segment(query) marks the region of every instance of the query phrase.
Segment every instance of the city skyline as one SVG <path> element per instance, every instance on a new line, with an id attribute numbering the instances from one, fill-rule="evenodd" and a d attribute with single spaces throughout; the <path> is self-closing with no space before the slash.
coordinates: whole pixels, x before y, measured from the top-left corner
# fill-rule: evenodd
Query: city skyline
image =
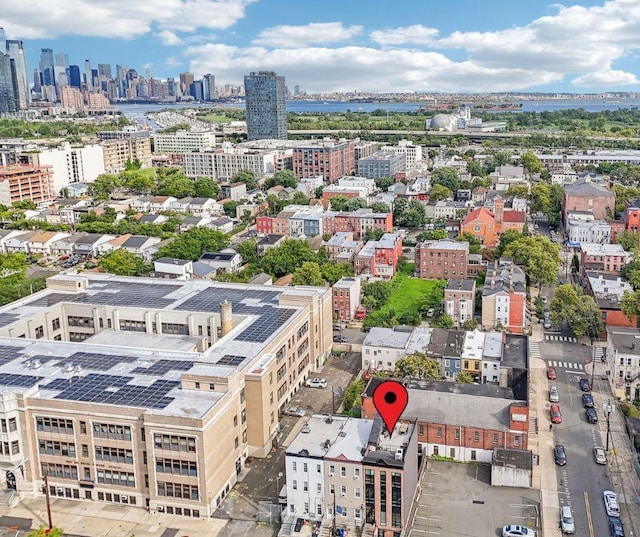
<path id="1" fill-rule="evenodd" d="M 55 55 L 68 54 L 70 63 L 80 65 L 88 57 L 94 65 L 104 63 L 125 65 L 142 73 L 147 69 L 157 78 L 177 77 L 180 72 L 192 72 L 198 78 L 212 72 L 218 84 L 242 85 L 243 76 L 252 71 L 272 70 L 285 77 L 290 88 L 296 85 L 309 92 L 353 91 L 372 92 L 431 91 L 454 92 L 524 91 L 589 93 L 601 91 L 635 91 L 638 84 L 637 51 L 640 47 L 640 0 L 583 0 L 563 6 L 537 0 L 525 4 L 499 0 L 479 9 L 469 0 L 430 5 L 411 0 L 398 9 L 373 10 L 363 0 L 354 0 L 347 5 L 333 0 L 324 1 L 322 14 L 304 6 L 281 0 L 284 9 L 273 10 L 273 3 L 262 0 L 197 0 L 186 4 L 173 0 L 165 0 L 163 8 L 146 9 L 144 0 L 124 10 L 119 6 L 101 6 L 100 10 L 83 0 L 72 8 L 58 1 L 38 9 L 37 4 L 8 6 L 0 16 L 0 24 L 11 39 L 23 39 L 30 73 L 39 63 L 41 48 L 51 48 Z"/>

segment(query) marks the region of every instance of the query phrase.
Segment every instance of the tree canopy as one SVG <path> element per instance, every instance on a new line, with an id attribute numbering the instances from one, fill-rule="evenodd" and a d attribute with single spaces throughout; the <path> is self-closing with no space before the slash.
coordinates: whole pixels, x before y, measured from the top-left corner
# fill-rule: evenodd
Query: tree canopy
<path id="1" fill-rule="evenodd" d="M 429 194 L 429 201 L 436 202 L 449 199 L 453 197 L 452 191 L 447 187 L 440 184 L 436 184 L 431 187 Z"/>
<path id="2" fill-rule="evenodd" d="M 245 183 L 247 191 L 255 190 L 258 186 L 258 182 L 255 177 L 255 174 L 251 171 L 242 171 L 237 173 L 231 177 L 230 183 L 234 183 L 239 182 Z"/>
<path id="3" fill-rule="evenodd" d="M 319 264 L 316 262 L 308 261 L 296 268 L 292 276 L 292 285 L 324 286 L 325 282 L 322 275 Z"/>
<path id="4" fill-rule="evenodd" d="M 540 285 L 551 285 L 556 283 L 561 262 L 560 251 L 560 247 L 556 244 L 552 242 L 545 236 L 539 235 L 527 236 L 523 236 L 509 243 L 504 252 L 504 256 L 509 257 L 517 264 L 522 266 L 530 281 L 531 282 Z"/>
<path id="5" fill-rule="evenodd" d="M 203 227 L 194 227 L 177 236 L 169 243 L 160 249 L 157 254 L 157 257 L 168 257 L 196 261 L 206 252 L 216 252 L 226 248 L 229 244 L 229 237 L 219 231 Z"/>
<path id="6" fill-rule="evenodd" d="M 416 352 L 398 360 L 397 359 L 395 372 L 396 376 L 403 377 L 408 377 L 422 379 L 433 379 L 437 380 L 441 378 L 441 373 L 439 361 L 427 357 L 424 353 Z"/>
<path id="7" fill-rule="evenodd" d="M 431 185 L 441 185 L 447 188 L 454 193 L 460 188 L 460 177 L 458 171 L 452 167 L 443 167 L 434 169 L 431 175 Z"/>
<path id="8" fill-rule="evenodd" d="M 296 188 L 297 184 L 297 180 L 295 175 L 292 171 L 288 170 L 282 170 L 275 172 L 273 176 L 265 180 L 264 184 L 264 188 L 268 189 L 278 185 L 284 186 L 285 187 Z"/>
<path id="9" fill-rule="evenodd" d="M 310 262 L 317 261 L 316 255 L 305 240 L 293 239 L 285 239 L 281 245 L 267 250 L 262 259 L 262 265 L 265 271 L 277 278 L 294 273 L 297 268 L 306 262 Z"/>
<path id="10" fill-rule="evenodd" d="M 104 271 L 109 273 L 124 276 L 138 276 L 148 273 L 151 267 L 145 263 L 141 257 L 127 250 L 121 248 L 112 251 L 100 258 L 99 265 Z"/>
<path id="11" fill-rule="evenodd" d="M 554 297 L 550 303 L 551 319 L 552 324 L 559 327 L 563 322 L 567 322 L 574 333 L 578 337 L 590 334 L 594 336 L 603 330 L 603 324 L 601 318 L 600 310 L 593 297 L 585 294 L 580 287 L 570 284 L 564 284 L 557 287 L 555 291 Z"/>

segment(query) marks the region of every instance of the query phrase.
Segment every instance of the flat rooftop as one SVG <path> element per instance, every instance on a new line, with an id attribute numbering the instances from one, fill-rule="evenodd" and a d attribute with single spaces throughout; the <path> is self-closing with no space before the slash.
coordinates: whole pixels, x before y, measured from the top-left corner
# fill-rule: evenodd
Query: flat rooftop
<path id="1" fill-rule="evenodd" d="M 225 379 L 237 372 L 245 370 L 286 325 L 305 313 L 302 308 L 292 306 L 280 307 L 279 300 L 282 295 L 307 296 L 331 291 L 319 288 L 273 288 L 242 284 L 227 284 L 202 281 L 166 281 L 147 278 L 126 278 L 107 275 L 58 275 L 49 280 L 50 285 L 65 282 L 80 285 L 86 282 L 88 287 L 75 292 L 49 288 L 0 308 L 0 329 L 7 329 L 13 324 L 61 304 L 68 304 L 66 315 L 74 315 L 69 307 L 74 304 L 117 307 L 124 319 L 128 309 L 138 311 L 179 311 L 185 313 L 185 322 L 189 313 L 219 314 L 221 301 L 228 300 L 232 304 L 234 323 L 233 329 L 204 352 L 194 352 L 202 338 L 191 336 L 177 336 L 126 331 L 102 331 L 83 342 L 37 340 L 0 336 L 0 392 L 26 392 L 29 397 L 57 399 L 144 408 L 169 415 L 201 417 L 223 394 L 213 391 L 182 390 L 181 375 L 188 374 Z"/>

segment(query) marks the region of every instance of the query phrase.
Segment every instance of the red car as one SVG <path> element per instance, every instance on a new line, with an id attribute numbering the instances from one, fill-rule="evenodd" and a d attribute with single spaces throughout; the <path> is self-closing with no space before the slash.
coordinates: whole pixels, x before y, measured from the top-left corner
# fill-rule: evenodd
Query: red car
<path id="1" fill-rule="evenodd" d="M 557 424 L 562 423 L 562 416 L 560 410 L 559 405 L 551 405 L 550 410 L 551 423 Z"/>
<path id="2" fill-rule="evenodd" d="M 556 370 L 555 367 L 551 366 L 549 366 L 547 371 L 547 375 L 548 379 L 552 380 L 556 380 L 557 378 Z"/>

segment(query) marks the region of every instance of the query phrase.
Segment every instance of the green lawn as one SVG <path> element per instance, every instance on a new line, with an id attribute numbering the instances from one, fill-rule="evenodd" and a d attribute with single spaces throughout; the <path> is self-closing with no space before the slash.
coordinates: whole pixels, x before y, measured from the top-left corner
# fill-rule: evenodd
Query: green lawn
<path id="1" fill-rule="evenodd" d="M 230 123 L 235 120 L 225 115 L 217 115 L 213 114 L 211 115 L 199 116 L 197 119 L 208 122 L 224 124 Z"/>
<path id="2" fill-rule="evenodd" d="M 397 287 L 388 300 L 379 311 L 387 312 L 394 309 L 397 318 L 406 312 L 417 312 L 420 306 L 423 302 L 423 296 L 433 292 L 440 280 L 427 280 L 410 277 L 403 269 L 396 274 L 395 281 Z"/>

